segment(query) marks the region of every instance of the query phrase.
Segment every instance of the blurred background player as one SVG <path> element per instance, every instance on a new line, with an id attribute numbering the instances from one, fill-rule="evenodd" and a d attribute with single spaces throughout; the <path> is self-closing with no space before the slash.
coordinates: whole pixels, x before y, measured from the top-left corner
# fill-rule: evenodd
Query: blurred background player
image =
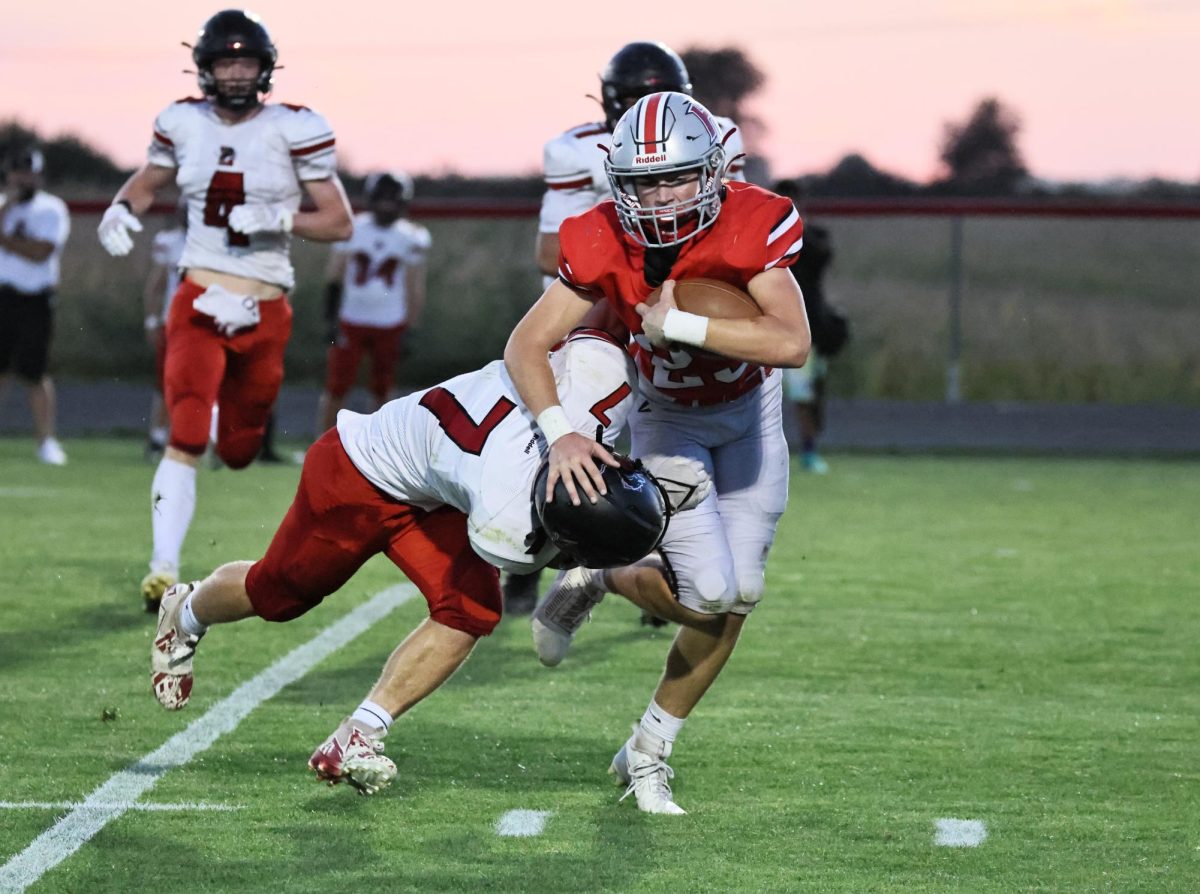
<path id="1" fill-rule="evenodd" d="M 144 327 L 148 343 L 155 356 L 155 389 L 152 396 L 145 453 L 147 459 L 159 460 L 166 448 L 169 434 L 169 420 L 163 395 L 163 382 L 166 352 L 165 343 L 165 328 L 171 300 L 180 284 L 182 276 L 179 265 L 186 239 L 187 207 L 185 202 L 180 202 L 177 208 L 175 226 L 162 230 L 154 236 L 151 253 L 153 267 L 144 288 Z"/>
<path id="2" fill-rule="evenodd" d="M 54 294 L 60 278 L 60 257 L 70 231 L 69 215 L 65 202 L 41 189 L 44 157 L 35 146 L 9 148 L 0 162 L 4 180 L 3 203 L 0 207 L 0 404 L 6 392 L 11 372 L 27 385 L 39 460 L 50 465 L 64 465 L 68 458 L 55 436 L 56 410 L 54 385 L 47 372 L 54 313 Z"/>
<path id="3" fill-rule="evenodd" d="M 559 229 L 566 218 L 583 213 L 612 195 L 604 166 L 612 132 L 620 118 L 638 99 L 655 92 L 668 91 L 690 94 L 692 87 L 686 65 L 674 51 L 660 42 L 640 41 L 626 44 L 607 62 L 601 75 L 601 98 L 604 120 L 575 126 L 544 144 L 543 173 L 546 188 L 542 200 L 535 250 L 536 263 L 543 274 L 543 287 L 548 287 L 557 276 L 559 259 Z M 528 614 L 537 602 L 539 575 L 525 577 L 507 576 L 504 583 L 506 611 L 510 614 Z M 716 118 L 730 165 L 726 176 L 741 180 L 742 136 L 729 118 Z"/>
<path id="4" fill-rule="evenodd" d="M 282 381 L 284 350 L 290 334 L 292 312 L 285 293 L 295 285 L 290 250 L 292 234 L 311 240 L 332 242 L 348 238 L 352 233 L 351 210 L 336 172 L 335 137 L 326 119 L 303 106 L 263 102 L 262 95 L 270 93 L 277 52 L 266 29 L 255 15 L 227 9 L 205 22 L 192 53 L 203 97 L 176 101 L 157 116 L 147 162 L 120 189 L 97 229 L 101 243 L 114 257 L 128 254 L 142 226 L 137 216 L 150 208 L 157 192 L 175 181 L 188 206 L 188 228 L 180 265 L 184 275 L 172 302 L 166 329 L 165 394 L 170 420 L 170 440 L 153 478 L 151 510 L 153 545 L 149 571 L 140 584 L 147 610 L 155 611 L 163 592 L 178 580 L 181 549 L 195 508 L 195 469 L 208 441 L 214 403 L 218 406 L 216 453 L 229 468 L 242 469 L 258 455 L 267 421 Z M 312 201 L 314 211 L 299 211 L 302 192 Z"/>
<path id="5" fill-rule="evenodd" d="M 667 498 L 640 469 L 608 469 L 609 498 L 597 504 L 538 506 L 534 484 L 548 448 L 531 415 L 522 405 L 502 362 L 496 362 L 386 405 L 370 416 L 345 411 L 307 452 L 297 495 L 261 561 L 224 564 L 203 581 L 173 587 L 163 599 L 151 659 L 152 689 L 163 708 L 185 708 L 193 686 L 193 652 L 209 626 L 256 616 L 281 623 L 301 616 L 337 590 L 371 557 L 384 552 L 418 588 L 428 601 L 429 615 L 395 650 L 367 698 L 316 750 L 308 763 L 323 780 L 349 783 L 367 795 L 390 783 L 397 768 L 382 752 L 383 740 L 394 720 L 439 687 L 468 657 L 478 639 L 489 634 L 500 620 L 502 605 L 496 568 L 537 569 L 563 552 L 572 560 L 602 567 L 636 560 L 654 548 L 666 525 Z M 599 330 L 578 330 L 548 359 L 573 430 L 595 433 L 597 426 L 610 444 L 635 404 L 636 370 L 621 344 Z"/>
<path id="6" fill-rule="evenodd" d="M 364 189 L 368 210 L 355 216 L 352 238 L 333 247 L 326 289 L 326 317 L 335 327 L 329 352 L 326 385 L 318 406 L 317 435 L 331 428 L 348 392 L 354 384 L 364 355 L 370 360 L 369 389 L 376 409 L 395 395 L 395 372 L 405 348 L 406 332 L 418 324 L 426 295 L 426 261 L 432 241 L 428 230 L 407 220 L 407 209 L 413 197 L 413 182 L 405 172 L 375 173 L 366 178 Z"/>
<path id="7" fill-rule="evenodd" d="M 655 591 L 659 604 L 678 604 L 705 617 L 700 622 L 682 616 L 661 677 L 644 715 L 609 767 L 643 812 L 682 815 L 669 785 L 674 771 L 666 764 L 682 726 L 728 662 L 745 621 L 763 596 L 766 559 L 787 501 L 789 458 L 783 431 L 781 380 L 773 368 L 803 365 L 810 346 L 801 290 L 788 270 L 801 249 L 803 224 L 791 201 L 755 186 L 724 180 L 726 160 L 718 126 L 704 107 L 684 94 L 663 91 L 642 98 L 619 120 L 605 165 L 613 198 L 563 223 L 558 278 L 516 326 L 506 346 L 505 359 L 516 388 L 550 443 L 548 485 L 560 478 L 573 497 L 595 498 L 599 466 L 613 460 L 602 447 L 565 426 L 546 354 L 598 301 L 607 300 L 633 335 L 632 348 L 639 372 L 640 403 L 630 419 L 633 450 L 656 476 L 683 457 L 704 466 L 715 486 L 696 508 L 673 519 L 660 545 L 661 560 L 603 572 L 580 567 L 561 573 L 532 617 L 535 646 L 543 663 L 557 664 L 590 609 L 610 589 L 649 609 L 643 590 Z M 681 311 L 673 302 L 674 280 L 714 277 L 748 291 L 763 313 L 748 319 L 711 318 Z M 644 302 L 661 286 L 653 307 Z"/>
<path id="8" fill-rule="evenodd" d="M 801 439 L 801 467 L 808 472 L 822 475 L 828 473 L 828 464 L 819 452 L 818 439 L 825 426 L 828 361 L 841 351 L 849 337 L 848 320 L 827 301 L 823 280 L 834 257 L 830 233 L 825 227 L 813 224 L 805 215 L 804 244 L 791 270 L 803 292 L 812 340 L 812 348 L 804 367 L 783 370 L 785 398 L 794 406 Z M 806 190 L 799 180 L 781 180 L 776 185 L 776 192 L 793 200 L 801 214 L 805 214 Z"/>

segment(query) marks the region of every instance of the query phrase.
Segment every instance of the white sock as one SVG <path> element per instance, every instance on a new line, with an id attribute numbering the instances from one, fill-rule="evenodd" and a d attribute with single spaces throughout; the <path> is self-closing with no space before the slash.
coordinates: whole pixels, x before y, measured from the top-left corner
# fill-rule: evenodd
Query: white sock
<path id="1" fill-rule="evenodd" d="M 152 567 L 166 564 L 178 569 L 182 545 L 193 515 L 196 499 L 195 483 L 196 469 L 188 464 L 164 457 L 159 463 L 152 483 L 152 518 L 153 548 L 151 560 Z"/>
<path id="2" fill-rule="evenodd" d="M 355 720 L 374 728 L 382 728 L 384 733 L 388 731 L 394 720 L 391 714 L 379 705 L 368 699 L 363 701 L 351 716 Z"/>
<path id="3" fill-rule="evenodd" d="M 644 739 L 649 736 L 651 744 L 661 742 L 666 747 L 662 749 L 664 756 L 669 755 L 672 745 L 679 733 L 686 719 L 673 716 L 660 707 L 653 698 L 638 725 L 638 735 Z"/>
<path id="4" fill-rule="evenodd" d="M 189 636 L 202 636 L 208 631 L 208 626 L 200 622 L 194 613 L 192 604 L 196 594 L 194 587 L 187 597 L 181 609 L 179 623 L 180 629 Z"/>

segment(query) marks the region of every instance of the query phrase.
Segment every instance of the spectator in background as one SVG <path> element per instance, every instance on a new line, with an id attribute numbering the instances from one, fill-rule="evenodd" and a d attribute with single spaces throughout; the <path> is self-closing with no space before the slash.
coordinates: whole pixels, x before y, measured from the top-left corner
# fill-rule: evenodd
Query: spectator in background
<path id="1" fill-rule="evenodd" d="M 395 396 L 395 371 L 404 351 L 406 331 L 418 323 L 426 295 L 426 259 L 432 242 L 428 230 L 406 219 L 414 190 L 411 177 L 401 172 L 371 174 L 363 185 L 368 210 L 355 216 L 352 238 L 333 247 L 326 286 L 326 318 L 332 327 L 325 389 L 319 402 L 317 435 L 333 427 L 347 393 L 355 383 L 364 354 L 370 359 L 369 389 L 374 401 L 373 411 Z"/>
<path id="2" fill-rule="evenodd" d="M 824 427 L 828 360 L 839 353 L 850 335 L 847 319 L 827 302 L 824 287 L 824 277 L 834 257 L 829 231 L 824 227 L 812 224 L 805 212 L 806 190 L 801 182 L 794 180 L 780 180 L 776 186 L 776 192 L 793 200 L 806 222 L 803 245 L 792 271 L 803 293 L 812 339 L 812 347 L 807 362 L 800 368 L 783 370 L 785 396 L 794 405 L 801 434 L 801 465 L 804 470 L 816 474 L 826 474 L 829 466 L 818 450 L 817 440 Z"/>
<path id="3" fill-rule="evenodd" d="M 181 202 L 177 209 L 175 226 L 163 230 L 155 235 L 152 246 L 152 269 L 144 290 L 144 326 L 147 340 L 155 355 L 155 389 L 152 397 L 145 454 L 148 460 L 156 461 L 162 457 L 169 438 L 169 420 L 163 396 L 163 380 L 166 353 L 165 327 L 172 297 L 180 284 L 182 275 L 179 265 L 186 239 L 187 207 L 185 202 Z"/>
<path id="4" fill-rule="evenodd" d="M 70 231 L 68 208 L 62 200 L 41 190 L 44 159 L 40 150 L 29 146 L 10 149 L 3 158 L 4 193 L 0 213 L 0 394 L 7 389 L 9 374 L 13 372 L 28 385 L 39 461 L 52 465 L 64 465 L 68 458 L 55 436 L 55 391 L 47 370 L 49 347 L 53 329 L 54 293 L 60 278 L 60 257 Z"/>

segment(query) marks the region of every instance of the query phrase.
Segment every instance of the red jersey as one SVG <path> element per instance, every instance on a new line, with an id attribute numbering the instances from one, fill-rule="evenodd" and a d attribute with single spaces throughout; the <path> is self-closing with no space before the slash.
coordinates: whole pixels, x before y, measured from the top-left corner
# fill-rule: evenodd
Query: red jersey
<path id="1" fill-rule="evenodd" d="M 559 277 L 573 290 L 596 300 L 606 297 L 634 336 L 631 348 L 641 376 L 663 397 L 680 404 L 707 405 L 729 401 L 757 387 L 771 371 L 757 365 L 683 347 L 672 350 L 653 347 L 642 332 L 641 319 L 634 308 L 655 290 L 644 278 L 645 249 L 624 232 L 611 199 L 578 216 L 567 219 L 560 229 Z M 715 224 L 681 246 L 667 278 L 678 280 L 709 277 L 746 289 L 750 280 L 763 271 L 794 264 L 802 245 L 803 222 L 791 201 L 749 183 L 731 182 Z"/>

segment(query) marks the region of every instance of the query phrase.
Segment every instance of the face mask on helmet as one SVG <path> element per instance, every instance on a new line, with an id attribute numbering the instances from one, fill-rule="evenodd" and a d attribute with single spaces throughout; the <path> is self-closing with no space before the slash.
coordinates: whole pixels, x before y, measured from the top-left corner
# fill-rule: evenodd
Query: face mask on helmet
<path id="1" fill-rule="evenodd" d="M 198 82 L 202 92 L 223 108 L 240 112 L 252 109 L 260 103 L 259 94 L 269 93 L 272 87 L 272 77 L 277 57 L 277 52 L 267 31 L 256 15 L 238 10 L 226 10 L 215 15 L 205 23 L 192 50 L 193 60 L 197 67 Z M 213 66 L 221 59 L 256 59 L 259 64 L 257 73 L 243 78 L 218 77 Z"/>
<path id="2" fill-rule="evenodd" d="M 617 123 L 605 167 L 621 225 L 634 240 L 647 247 L 662 247 L 682 244 L 713 224 L 720 212 L 726 163 L 719 130 L 713 117 L 702 105 L 682 93 L 654 93 L 639 100 Z"/>
<path id="3" fill-rule="evenodd" d="M 579 506 L 573 506 L 561 480 L 556 483 L 553 502 L 544 501 L 549 465 L 544 462 L 534 482 L 534 503 L 537 516 L 551 543 L 570 559 L 586 568 L 608 568 L 624 566 L 640 560 L 656 548 L 667 528 L 669 513 L 667 500 L 654 477 L 639 464 L 625 459 L 621 468 L 602 466 L 602 474 L 607 490 L 594 505 L 584 497 Z"/>
<path id="4" fill-rule="evenodd" d="M 605 113 L 607 129 L 611 132 L 623 114 L 640 98 L 654 92 L 673 91 L 688 94 L 692 89 L 686 67 L 679 56 L 662 43 L 642 41 L 628 44 L 620 49 L 608 62 L 601 76 L 602 103 Z"/>

